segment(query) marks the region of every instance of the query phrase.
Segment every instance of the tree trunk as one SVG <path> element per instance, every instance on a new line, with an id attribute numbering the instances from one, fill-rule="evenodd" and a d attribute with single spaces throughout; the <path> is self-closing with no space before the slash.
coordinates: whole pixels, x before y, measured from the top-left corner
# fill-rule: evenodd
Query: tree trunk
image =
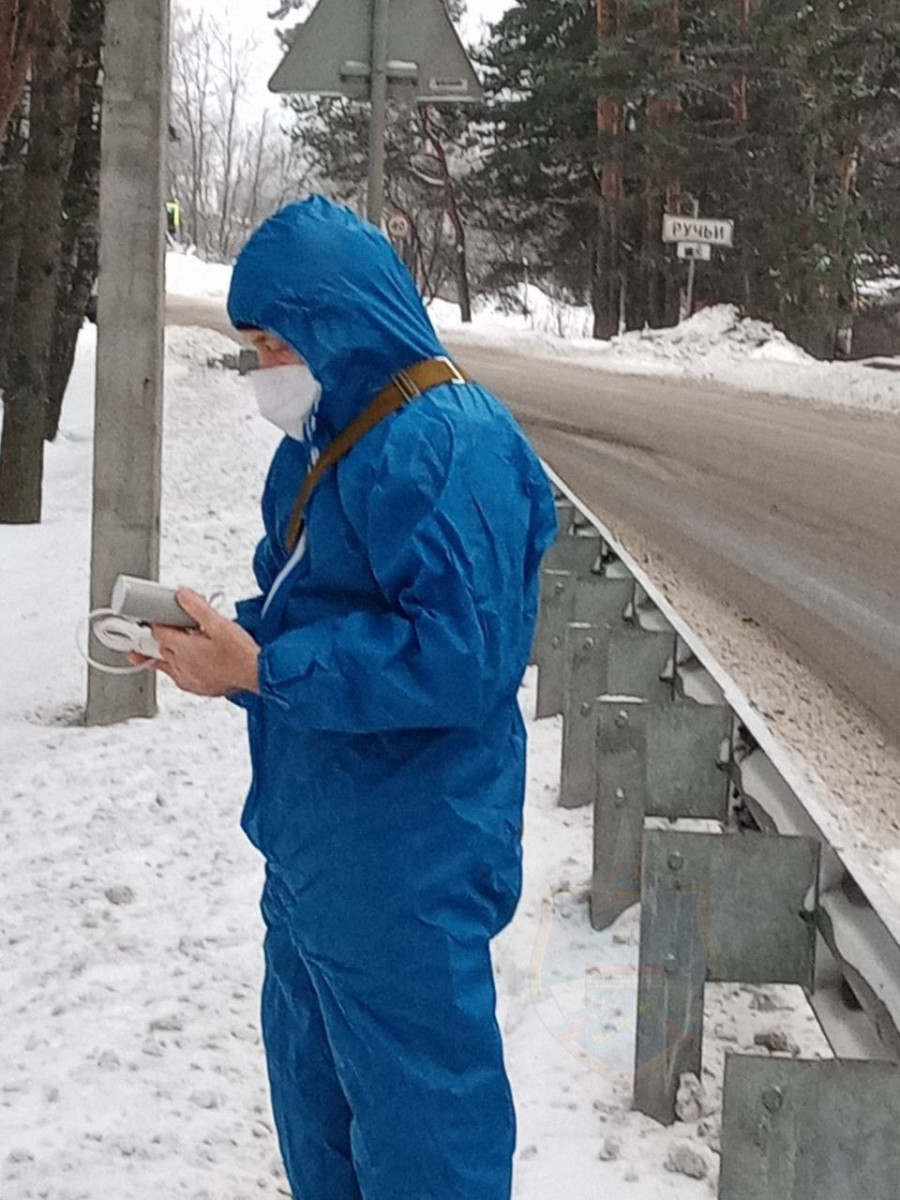
<path id="1" fill-rule="evenodd" d="M 104 26 L 104 0 L 83 0 L 73 12 L 72 37 L 80 59 L 80 88 L 78 128 L 66 188 L 60 274 L 54 332 L 50 353 L 45 438 L 53 442 L 58 432 L 63 400 L 74 360 L 78 336 L 84 322 L 85 308 L 97 275 L 99 244 L 100 129 L 102 90 L 99 84 L 100 60 Z"/>
<path id="2" fill-rule="evenodd" d="M 624 113 L 622 104 L 601 95 L 597 101 L 597 127 L 601 145 L 600 194 L 597 222 L 595 228 L 596 243 L 594 248 L 591 292 L 594 317 L 594 338 L 605 341 L 619 333 L 623 303 L 627 298 L 621 273 L 621 246 L 624 188 L 624 177 L 622 157 L 622 139 L 624 131 Z M 619 24 L 619 14 L 616 0 L 597 0 L 597 39 L 601 44 L 616 35 Z"/>
<path id="3" fill-rule="evenodd" d="M 651 263 L 651 249 L 648 243 L 647 208 L 644 196 L 635 194 L 624 199 L 621 203 L 624 226 L 621 273 L 625 281 L 625 329 L 629 331 L 642 330 L 650 323 L 649 302 Z"/>
<path id="4" fill-rule="evenodd" d="M 455 233 L 454 246 L 454 270 L 462 323 L 472 324 L 472 313 L 471 292 L 469 278 L 466 233 L 446 152 L 438 133 L 430 123 L 430 113 L 425 108 L 421 115 L 422 127 L 435 155 L 444 184 L 446 210 L 450 218 Z"/>
<path id="5" fill-rule="evenodd" d="M 6 400 L 4 404 L 2 432 L 0 439 L 0 524 L 27 524 L 38 523 L 41 517 L 44 446 L 42 398 L 19 388 L 15 403 Z"/>
<path id="6" fill-rule="evenodd" d="M 254 230 L 258 224 L 257 215 L 259 210 L 260 194 L 263 170 L 263 164 L 267 139 L 269 112 L 264 111 L 258 133 L 258 139 L 253 157 L 253 172 L 248 191 L 247 201 L 244 207 L 244 230 Z"/>
<path id="7" fill-rule="evenodd" d="M 597 220 L 593 239 L 591 300 L 594 317 L 594 339 L 608 340 L 618 333 L 620 321 L 621 285 L 619 270 L 619 230 L 618 226 L 619 200 L 602 198 L 598 202 Z"/>
<path id="8" fill-rule="evenodd" d="M 69 0 L 42 0 L 38 7 L 30 117 L 30 143 L 25 182 L 25 201 L 31 235 L 23 239 L 19 266 L 15 316 L 10 333 L 4 402 L 5 410 L 0 457 L 0 523 L 37 523 L 41 520 L 43 444 L 49 353 L 53 336 L 64 192 L 71 158 L 77 115 L 77 81 L 69 46 Z"/>
<path id="9" fill-rule="evenodd" d="M 25 88 L 32 50 L 36 0 L 4 0 L 3 11 L 0 15 L 0 139 L 4 134 L 8 123 L 19 104 Z"/>
<path id="10" fill-rule="evenodd" d="M 9 124 L 5 143 L 0 154 L 0 389 L 3 385 L 11 322 L 14 310 L 23 223 L 23 200 L 26 144 L 27 140 L 23 131 L 25 119 L 25 112 L 20 108 L 19 113 Z"/>
<path id="11" fill-rule="evenodd" d="M 462 323 L 471 325 L 473 317 L 468 267 L 467 250 L 464 232 L 459 228 L 457 232 L 455 268 Z"/>
<path id="12" fill-rule="evenodd" d="M 679 287 L 674 277 L 673 264 L 666 254 L 661 241 L 661 231 L 667 204 L 665 192 L 655 188 L 648 192 L 646 200 L 646 240 L 645 257 L 647 277 L 646 287 L 647 303 L 647 324 L 652 328 L 663 328 L 677 324 L 679 316 Z"/>
<path id="13" fill-rule="evenodd" d="M 219 224 L 217 241 L 220 260 L 224 261 L 229 255 L 232 238 L 232 210 L 239 180 L 233 179 L 234 165 L 237 152 L 236 138 L 237 132 L 237 112 L 240 95 L 240 79 L 236 79 L 229 59 L 229 75 L 225 84 L 230 91 L 226 124 L 222 139 L 222 157 Z"/>

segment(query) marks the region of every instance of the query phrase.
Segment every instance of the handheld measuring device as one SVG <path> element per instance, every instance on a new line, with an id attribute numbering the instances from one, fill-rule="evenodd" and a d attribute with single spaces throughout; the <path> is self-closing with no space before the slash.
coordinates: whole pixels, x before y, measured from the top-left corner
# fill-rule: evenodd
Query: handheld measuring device
<path id="1" fill-rule="evenodd" d="M 136 653 L 150 659 L 160 659 L 160 650 L 151 630 L 152 625 L 159 624 L 184 629 L 196 629 L 198 624 L 181 608 L 176 599 L 176 589 L 157 582 L 121 574 L 115 583 L 109 608 L 96 610 L 87 617 L 88 641 L 92 634 L 101 645 L 110 650 L 121 654 Z M 78 645 L 83 657 L 96 669 L 109 674 L 130 675 L 145 670 L 146 666 L 115 667 L 96 661 L 91 657 L 89 647 L 82 647 L 80 637 Z"/>

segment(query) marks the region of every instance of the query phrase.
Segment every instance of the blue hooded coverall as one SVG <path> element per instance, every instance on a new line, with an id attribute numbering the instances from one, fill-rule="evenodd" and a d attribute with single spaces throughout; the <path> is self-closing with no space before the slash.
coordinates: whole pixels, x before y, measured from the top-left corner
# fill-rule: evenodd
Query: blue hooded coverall
<path id="1" fill-rule="evenodd" d="M 508 1200 L 516 1121 L 496 1022 L 489 942 L 510 920 L 520 895 L 525 735 L 516 699 L 535 624 L 540 559 L 556 532 L 555 508 L 545 473 L 510 415 L 482 386 L 442 384 L 382 423 L 326 476 L 307 508 L 307 548 L 264 614 L 264 598 L 289 559 L 285 538 L 295 498 L 314 457 L 370 403 L 397 370 L 444 353 L 410 277 L 384 236 L 343 209 L 317 197 L 276 214 L 250 239 L 235 268 L 228 309 L 235 326 L 271 331 L 300 354 L 324 390 L 303 442 L 286 437 L 272 462 L 263 502 L 266 535 L 256 553 L 255 572 L 263 595 L 238 605 L 238 621 L 260 642 L 260 696 L 245 694 L 253 773 L 242 826 L 268 862 L 263 912 L 267 928 L 262 1016 L 274 1111 L 290 1186 L 297 1200 Z"/>

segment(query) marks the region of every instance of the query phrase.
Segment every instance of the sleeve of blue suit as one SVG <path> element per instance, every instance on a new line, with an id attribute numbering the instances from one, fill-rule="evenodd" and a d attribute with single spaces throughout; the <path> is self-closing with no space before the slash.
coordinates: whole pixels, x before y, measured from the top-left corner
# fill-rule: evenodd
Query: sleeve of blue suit
<path id="1" fill-rule="evenodd" d="M 250 599 L 238 601 L 236 605 L 236 623 L 252 636 L 256 636 L 259 628 L 264 602 L 264 596 L 257 596 Z"/>
<path id="2" fill-rule="evenodd" d="M 478 454 L 461 454 L 446 423 L 430 420 L 428 439 L 406 437 L 402 418 L 365 477 L 352 480 L 341 492 L 350 518 L 367 552 L 371 571 L 384 597 L 384 611 L 359 611 L 292 630 L 263 648 L 260 661 L 260 695 L 278 707 L 287 721 L 301 727 L 339 732 L 366 733 L 400 729 L 475 728 L 516 689 L 516 653 L 502 633 L 522 626 L 523 613 L 503 610 L 522 603 L 523 567 L 510 579 L 504 529 L 493 528 L 480 506 L 470 475 L 480 469 Z"/>

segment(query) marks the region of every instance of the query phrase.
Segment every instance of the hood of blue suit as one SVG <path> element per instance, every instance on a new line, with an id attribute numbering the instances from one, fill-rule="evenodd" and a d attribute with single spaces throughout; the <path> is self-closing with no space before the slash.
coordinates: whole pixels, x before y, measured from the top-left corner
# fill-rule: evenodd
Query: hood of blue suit
<path id="1" fill-rule="evenodd" d="M 300 355 L 324 389 L 319 413 L 336 431 L 346 426 L 387 384 L 394 373 L 415 363 L 444 353 L 411 276 L 387 240 L 375 227 L 363 222 L 347 209 L 318 196 L 285 208 L 264 223 L 249 240 L 235 265 L 228 303 L 229 316 L 235 327 L 260 329 L 276 335 Z"/>

